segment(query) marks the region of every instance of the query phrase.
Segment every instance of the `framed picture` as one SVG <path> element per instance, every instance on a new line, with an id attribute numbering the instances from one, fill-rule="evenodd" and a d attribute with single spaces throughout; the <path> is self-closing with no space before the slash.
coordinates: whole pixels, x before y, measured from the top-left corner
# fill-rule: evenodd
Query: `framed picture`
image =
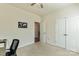
<path id="1" fill-rule="evenodd" d="M 18 28 L 27 28 L 27 22 L 18 22 Z"/>

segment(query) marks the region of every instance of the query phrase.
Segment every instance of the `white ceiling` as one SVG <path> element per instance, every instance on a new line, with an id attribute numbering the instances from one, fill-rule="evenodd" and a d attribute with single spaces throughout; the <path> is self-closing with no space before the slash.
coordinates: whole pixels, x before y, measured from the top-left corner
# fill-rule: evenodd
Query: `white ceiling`
<path id="1" fill-rule="evenodd" d="M 11 5 L 18 8 L 31 12 L 41 16 L 43 16 L 50 13 L 60 9 L 66 7 L 70 5 L 71 5 L 73 4 L 65 3 L 43 3 L 43 7 L 45 8 L 40 8 L 39 4 L 33 5 L 35 6 L 30 6 L 31 3 L 13 3 L 8 5 Z"/>

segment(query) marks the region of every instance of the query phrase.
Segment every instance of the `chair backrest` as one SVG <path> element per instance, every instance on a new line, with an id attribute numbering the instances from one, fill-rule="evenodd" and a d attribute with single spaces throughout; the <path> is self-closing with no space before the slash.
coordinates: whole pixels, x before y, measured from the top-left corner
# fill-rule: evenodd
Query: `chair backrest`
<path id="1" fill-rule="evenodd" d="M 19 40 L 17 39 L 13 39 L 12 43 L 10 47 L 10 51 L 13 53 L 15 53 L 19 43 Z"/>

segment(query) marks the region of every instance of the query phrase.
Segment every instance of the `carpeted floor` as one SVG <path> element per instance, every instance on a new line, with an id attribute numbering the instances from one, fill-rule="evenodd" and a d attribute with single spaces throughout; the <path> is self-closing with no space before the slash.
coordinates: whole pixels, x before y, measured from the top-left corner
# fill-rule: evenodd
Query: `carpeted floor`
<path id="1" fill-rule="evenodd" d="M 71 51 L 69 50 L 68 50 L 58 47 L 52 45 L 41 43 L 34 43 L 36 44 L 32 44 L 18 49 L 17 52 L 18 56 L 79 56 L 79 54 Z"/>
<path id="2" fill-rule="evenodd" d="M 20 56 L 79 56 L 79 53 L 73 52 L 69 50 L 68 50 L 58 47 L 51 45 L 43 43 L 38 43 L 40 42 L 33 44 L 20 48 L 17 49 L 17 55 Z M 4 48 L 0 48 L 0 56 L 3 56 L 4 54 Z"/>

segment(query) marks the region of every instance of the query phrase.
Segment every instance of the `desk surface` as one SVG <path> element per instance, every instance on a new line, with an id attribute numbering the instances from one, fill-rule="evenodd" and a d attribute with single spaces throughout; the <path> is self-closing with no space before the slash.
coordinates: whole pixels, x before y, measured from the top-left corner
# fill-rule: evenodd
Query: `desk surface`
<path id="1" fill-rule="evenodd" d="M 6 43 L 6 41 L 4 40 L 0 40 L 0 43 Z"/>

